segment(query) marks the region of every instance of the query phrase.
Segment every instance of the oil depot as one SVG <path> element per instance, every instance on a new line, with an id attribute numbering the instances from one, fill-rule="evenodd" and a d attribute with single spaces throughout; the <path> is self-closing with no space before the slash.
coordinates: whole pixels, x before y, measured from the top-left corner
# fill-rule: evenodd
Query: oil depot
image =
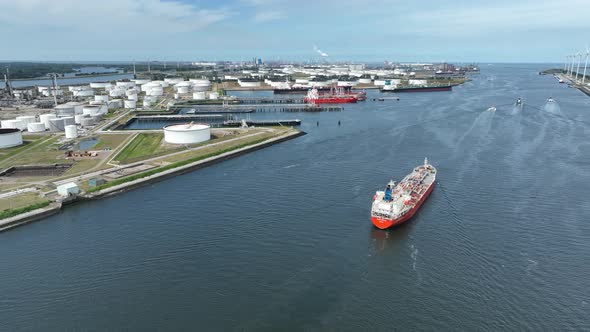
<path id="1" fill-rule="evenodd" d="M 173 144 L 194 144 L 210 140 L 211 135 L 211 131 L 210 126 L 206 124 L 196 123 L 189 123 L 187 124 L 178 124 L 165 126 L 163 129 L 164 133 L 164 138 L 165 142 Z"/>

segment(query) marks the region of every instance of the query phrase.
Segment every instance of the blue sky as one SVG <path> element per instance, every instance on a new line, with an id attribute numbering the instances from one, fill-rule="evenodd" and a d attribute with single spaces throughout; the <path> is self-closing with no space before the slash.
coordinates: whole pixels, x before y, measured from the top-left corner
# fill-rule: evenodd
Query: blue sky
<path id="1" fill-rule="evenodd" d="M 297 60 L 318 59 L 313 45 L 328 53 L 331 60 L 378 61 L 545 62 L 562 62 L 566 54 L 585 50 L 586 44 L 590 44 L 590 0 L 499 0 L 495 1 L 441 0 L 405 1 L 391 0 L 227 0 L 103 0 L 97 1 L 75 0 L 0 0 L 0 60 L 94 61 L 147 60 L 173 61 L 178 60 L 245 60 L 257 56 L 266 59 L 286 59 Z"/>

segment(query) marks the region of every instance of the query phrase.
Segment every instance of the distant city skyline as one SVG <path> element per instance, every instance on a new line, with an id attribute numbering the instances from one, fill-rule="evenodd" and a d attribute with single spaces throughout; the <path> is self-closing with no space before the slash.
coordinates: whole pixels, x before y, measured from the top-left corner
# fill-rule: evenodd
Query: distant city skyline
<path id="1" fill-rule="evenodd" d="M 565 61 L 566 55 L 584 51 L 590 39 L 584 40 L 590 25 L 587 15 L 590 11 L 590 2 L 583 0 L 551 1 L 547 0 L 447 1 L 426 0 L 419 3 L 393 0 L 356 1 L 336 0 L 315 1 L 259 0 L 214 1 L 210 0 L 105 0 L 98 2 L 59 0 L 49 2 L 37 0 L 0 0 L 0 33 L 3 37 L 0 61 L 145 61 L 248 60 L 257 57 L 267 60 L 317 61 L 323 57 L 329 61 L 472 62 L 532 62 L 559 63 Z"/>

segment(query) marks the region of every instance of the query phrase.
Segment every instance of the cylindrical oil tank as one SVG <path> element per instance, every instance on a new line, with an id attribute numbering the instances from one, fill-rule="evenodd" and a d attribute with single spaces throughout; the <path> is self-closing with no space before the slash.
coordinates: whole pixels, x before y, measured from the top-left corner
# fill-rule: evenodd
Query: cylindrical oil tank
<path id="1" fill-rule="evenodd" d="M 65 117 L 61 118 L 64 120 L 64 127 L 70 125 L 74 125 L 75 123 L 75 118 L 73 117 Z"/>
<path id="2" fill-rule="evenodd" d="M 209 99 L 214 100 L 220 99 L 219 98 L 219 93 L 217 92 L 210 92 L 209 95 Z"/>
<path id="3" fill-rule="evenodd" d="M 12 120 L 2 120 L 0 123 L 2 128 L 11 129 L 21 129 L 22 123 L 20 120 L 10 119 Z"/>
<path id="4" fill-rule="evenodd" d="M 209 91 L 211 86 L 209 85 L 211 84 L 204 84 L 196 83 L 198 84 L 193 84 L 193 91 Z"/>
<path id="5" fill-rule="evenodd" d="M 128 88 L 135 87 L 136 83 L 132 81 L 127 82 L 123 81 L 119 81 L 121 82 L 116 82 L 116 86 L 119 87 Z"/>
<path id="6" fill-rule="evenodd" d="M 95 125 L 95 123 L 93 119 L 89 117 L 85 117 L 83 118 L 82 118 L 80 123 L 82 127 L 87 127 Z"/>
<path id="7" fill-rule="evenodd" d="M 197 92 L 193 92 L 193 100 L 201 100 L 205 99 L 206 96 L 204 91 L 199 91 Z"/>
<path id="8" fill-rule="evenodd" d="M 83 114 L 86 115 L 90 116 L 98 114 L 100 114 L 101 110 L 101 106 L 99 105 L 91 105 L 89 106 L 85 106 L 83 109 Z"/>
<path id="9" fill-rule="evenodd" d="M 98 123 L 98 122 L 102 121 L 103 117 L 101 114 L 97 114 L 99 115 L 95 115 L 91 116 L 91 117 L 94 122 L 94 123 Z"/>
<path id="10" fill-rule="evenodd" d="M 44 124 L 47 130 L 48 129 L 50 128 L 49 120 L 57 118 L 58 117 L 54 114 L 52 113 L 48 113 L 46 114 L 42 114 L 39 116 L 40 122 L 44 123 Z"/>
<path id="11" fill-rule="evenodd" d="M 369 78 L 359 78 L 358 83 L 363 84 L 368 84 L 372 83 L 372 80 Z"/>
<path id="12" fill-rule="evenodd" d="M 125 91 L 125 95 L 129 96 L 132 95 L 137 95 L 139 91 L 137 89 L 133 88 L 134 89 L 129 89 Z"/>
<path id="13" fill-rule="evenodd" d="M 135 80 L 131 80 L 137 84 L 135 85 L 141 85 L 149 83 L 151 81 L 148 79 L 133 79 Z"/>
<path id="14" fill-rule="evenodd" d="M 22 125 L 26 126 L 30 123 L 36 122 L 36 117 L 34 116 L 20 116 L 15 118 L 17 119 L 15 120 L 19 120 L 24 124 Z"/>
<path id="15" fill-rule="evenodd" d="M 46 129 L 45 124 L 42 122 L 30 122 L 32 123 L 28 123 L 27 128 L 28 132 L 33 133 L 40 132 L 44 132 Z"/>
<path id="16" fill-rule="evenodd" d="M 14 128 L 4 128 L 0 129 L 0 148 L 6 148 L 16 146 L 23 144 L 22 136 L 22 132 L 18 129 Z"/>
<path id="17" fill-rule="evenodd" d="M 127 98 L 128 100 L 132 100 L 137 101 L 138 99 L 138 95 L 136 94 L 132 94 L 134 95 L 128 95 Z"/>
<path id="18" fill-rule="evenodd" d="M 73 116 L 75 113 L 75 107 L 71 105 L 63 104 L 62 105 L 58 105 L 54 108 L 57 116 L 59 117 L 68 116 Z"/>
<path id="19" fill-rule="evenodd" d="M 90 83 L 90 87 L 93 88 L 100 88 L 105 89 L 111 87 L 111 84 L 108 82 L 92 82 L 94 83 Z"/>
<path id="20" fill-rule="evenodd" d="M 92 89 L 87 89 L 89 90 L 83 89 L 85 90 L 80 90 L 74 91 L 73 95 L 76 97 L 89 97 L 94 95 L 94 90 Z"/>
<path id="21" fill-rule="evenodd" d="M 74 118 L 75 122 L 75 124 L 81 124 L 81 120 L 85 117 L 83 114 L 76 114 Z"/>
<path id="22" fill-rule="evenodd" d="M 109 100 L 109 96 L 107 95 L 95 95 L 94 98 L 95 101 L 107 103 Z"/>
<path id="23" fill-rule="evenodd" d="M 73 139 L 78 137 L 76 125 L 66 125 L 64 129 L 65 131 L 65 137 L 68 139 Z"/>
<path id="24" fill-rule="evenodd" d="M 124 108 L 129 109 L 135 109 L 136 107 L 136 100 L 125 100 L 124 103 Z"/>
<path id="25" fill-rule="evenodd" d="M 110 101 L 109 102 L 109 108 L 121 108 L 123 107 L 123 103 L 121 99 L 114 99 Z"/>
<path id="26" fill-rule="evenodd" d="M 49 119 L 49 130 L 53 132 L 55 132 L 64 131 L 65 127 L 63 118 L 56 118 L 52 119 Z"/>
<path id="27" fill-rule="evenodd" d="M 184 124 L 168 125 L 163 128 L 164 132 L 164 138 L 167 143 L 178 144 L 194 144 L 209 140 L 210 138 L 210 126 L 205 124 L 197 124 L 192 123 L 188 124 Z"/>
<path id="28" fill-rule="evenodd" d="M 125 90 L 122 88 L 115 88 L 109 92 L 109 96 L 112 97 L 120 97 L 124 95 L 125 94 Z"/>
<path id="29" fill-rule="evenodd" d="M 179 77 L 175 78 L 166 78 L 165 77 L 164 82 L 167 82 L 169 84 L 177 84 L 184 81 L 184 79 Z"/>
<path id="30" fill-rule="evenodd" d="M 162 87 L 154 87 L 148 91 L 147 94 L 151 96 L 162 96 L 164 92 Z"/>
<path id="31" fill-rule="evenodd" d="M 144 98 L 143 102 L 143 106 L 145 107 L 149 107 L 153 104 L 152 103 L 151 99 L 145 98 Z"/>
<path id="32" fill-rule="evenodd" d="M 169 87 L 169 83 L 165 81 L 153 81 L 152 83 L 158 84 L 159 86 L 164 88 Z"/>
<path id="33" fill-rule="evenodd" d="M 189 92 L 189 87 L 187 86 L 179 86 L 177 89 L 177 93 L 182 94 L 190 93 Z"/>

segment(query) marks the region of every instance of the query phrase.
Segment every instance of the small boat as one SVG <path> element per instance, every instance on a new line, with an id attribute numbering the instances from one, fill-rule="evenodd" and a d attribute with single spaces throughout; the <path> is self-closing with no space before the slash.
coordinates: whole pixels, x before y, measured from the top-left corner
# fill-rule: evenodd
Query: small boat
<path id="1" fill-rule="evenodd" d="M 553 103 L 554 101 L 555 100 L 551 97 L 550 96 L 547 100 L 547 103 Z"/>
<path id="2" fill-rule="evenodd" d="M 522 105 L 522 101 L 520 97 L 519 97 L 516 102 L 516 105 Z"/>
<path id="3" fill-rule="evenodd" d="M 496 112 L 497 108 L 496 110 L 496 107 L 492 106 L 493 107 L 489 107 L 487 110 L 487 111 L 492 112 Z"/>

